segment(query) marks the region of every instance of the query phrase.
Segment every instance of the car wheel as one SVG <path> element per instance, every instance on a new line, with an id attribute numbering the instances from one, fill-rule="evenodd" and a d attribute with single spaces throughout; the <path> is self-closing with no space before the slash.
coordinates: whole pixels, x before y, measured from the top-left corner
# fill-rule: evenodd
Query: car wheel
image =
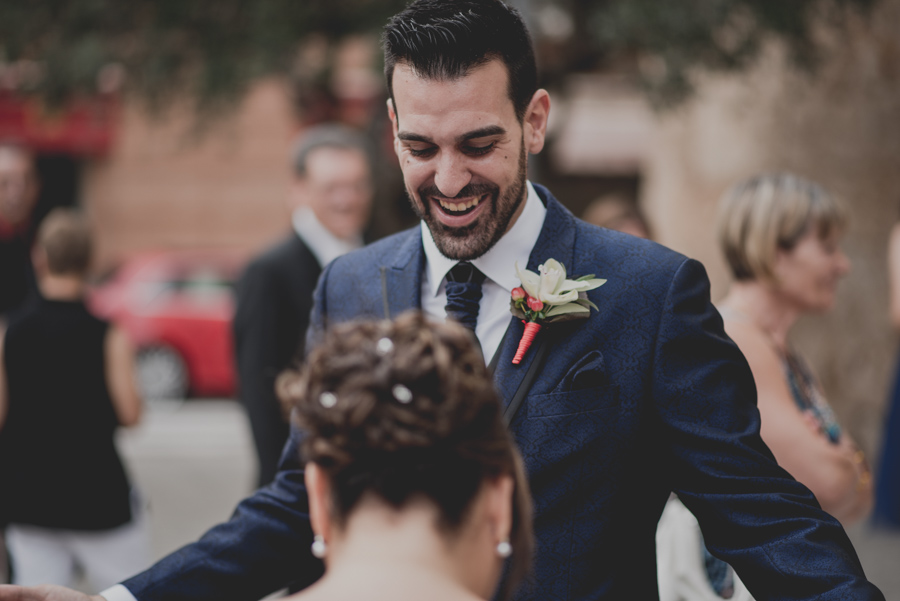
<path id="1" fill-rule="evenodd" d="M 149 401 L 164 400 L 183 400 L 188 393 L 189 383 L 186 367 L 182 358 L 175 350 L 164 346 L 156 346 L 140 349 L 137 354 L 137 379 L 138 387 L 144 399 Z"/>

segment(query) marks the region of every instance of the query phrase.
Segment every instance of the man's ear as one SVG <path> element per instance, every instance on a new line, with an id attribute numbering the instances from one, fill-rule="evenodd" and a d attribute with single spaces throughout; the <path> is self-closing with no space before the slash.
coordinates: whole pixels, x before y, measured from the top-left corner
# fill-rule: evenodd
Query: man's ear
<path id="1" fill-rule="evenodd" d="M 398 157 L 400 156 L 400 152 L 398 134 L 399 128 L 397 115 L 394 108 L 393 99 L 388 98 L 386 102 L 388 113 L 392 126 L 393 142 L 394 150 Z"/>
<path id="2" fill-rule="evenodd" d="M 310 521 L 314 534 L 322 536 L 326 543 L 331 539 L 331 527 L 329 510 L 331 499 L 331 485 L 325 473 L 314 463 L 306 463 L 304 478 L 308 494 Z"/>
<path id="3" fill-rule="evenodd" d="M 543 89 L 538 89 L 534 94 L 526 110 L 523 121 L 524 137 L 525 146 L 529 153 L 536 154 L 540 152 L 544 146 L 549 115 L 550 107 L 550 98 L 547 91 Z"/>

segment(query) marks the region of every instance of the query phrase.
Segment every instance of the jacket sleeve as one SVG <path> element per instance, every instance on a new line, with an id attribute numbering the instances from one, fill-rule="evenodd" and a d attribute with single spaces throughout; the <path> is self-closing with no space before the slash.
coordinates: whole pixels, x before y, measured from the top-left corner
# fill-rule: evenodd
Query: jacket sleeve
<path id="1" fill-rule="evenodd" d="M 275 480 L 240 503 L 229 521 L 214 527 L 198 540 L 165 557 L 148 570 L 122 583 L 139 601 L 255 601 L 273 592 L 288 586 L 295 590 L 305 587 L 319 578 L 323 571 L 322 562 L 311 555 L 312 534 L 308 513 L 308 502 L 303 470 L 298 451 L 302 433 L 293 426 Z M 316 304 L 310 331 L 321 331 L 324 320 L 323 276 L 316 292 Z"/>
<path id="2" fill-rule="evenodd" d="M 294 428 L 285 450 L 276 480 L 240 503 L 228 522 L 213 527 L 196 542 L 185 546 L 164 558 L 148 570 L 121 583 L 140 601 L 180 601 L 215 600 L 254 601 L 284 587 L 303 588 L 320 577 L 323 570 L 321 562 L 311 555 L 312 531 L 309 523 L 307 495 L 303 480 L 304 475 L 297 451 L 301 434 Z"/>
<path id="3" fill-rule="evenodd" d="M 883 595 L 866 580 L 855 551 L 839 523 L 820 509 L 811 492 L 778 466 L 759 434 L 760 422 L 752 373 L 742 354 L 724 332 L 722 320 L 709 300 L 709 283 L 703 267 L 697 261 L 684 260 L 672 279 L 658 328 L 653 357 L 653 395 L 661 429 L 661 435 L 675 492 L 698 519 L 709 550 L 732 565 L 757 600 L 884 600 Z"/>

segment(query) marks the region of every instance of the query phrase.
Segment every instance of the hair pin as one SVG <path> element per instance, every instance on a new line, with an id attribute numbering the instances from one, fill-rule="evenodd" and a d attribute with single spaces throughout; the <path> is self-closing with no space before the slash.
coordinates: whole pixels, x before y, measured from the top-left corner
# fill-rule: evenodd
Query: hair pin
<path id="1" fill-rule="evenodd" d="M 413 395 L 409 388 L 402 384 L 396 384 L 392 389 L 392 393 L 395 399 L 402 404 L 407 404 L 411 402 L 413 398 Z"/>
<path id="2" fill-rule="evenodd" d="M 336 405 L 337 401 L 337 397 L 334 393 L 326 391 L 320 394 L 319 398 L 319 402 L 324 408 L 328 409 L 332 408 Z"/>
<path id="3" fill-rule="evenodd" d="M 386 337 L 382 337 L 377 341 L 376 346 L 376 352 L 378 356 L 384 356 L 393 351 L 394 345 L 390 338 Z"/>

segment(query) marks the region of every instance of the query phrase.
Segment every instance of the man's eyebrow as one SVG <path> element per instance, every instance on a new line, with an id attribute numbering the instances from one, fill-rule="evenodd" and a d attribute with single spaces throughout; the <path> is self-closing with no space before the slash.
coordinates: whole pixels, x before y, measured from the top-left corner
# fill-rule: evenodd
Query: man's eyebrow
<path id="1" fill-rule="evenodd" d="M 498 125 L 490 125 L 462 134 L 457 138 L 457 142 L 462 142 L 474 139 L 491 136 L 502 135 L 506 134 L 507 132 L 504 128 Z"/>
<path id="2" fill-rule="evenodd" d="M 397 135 L 398 139 L 405 141 L 418 142 L 433 144 L 432 138 L 422 135 L 409 132 L 399 132 Z"/>
<path id="3" fill-rule="evenodd" d="M 457 137 L 457 143 L 463 142 L 484 137 L 500 135 L 504 135 L 508 132 L 504 128 L 498 125 L 490 125 L 464 133 Z M 404 132 L 402 131 L 397 134 L 399 140 L 411 142 L 418 142 L 430 144 L 434 144 L 432 138 L 423 135 L 410 132 Z"/>

